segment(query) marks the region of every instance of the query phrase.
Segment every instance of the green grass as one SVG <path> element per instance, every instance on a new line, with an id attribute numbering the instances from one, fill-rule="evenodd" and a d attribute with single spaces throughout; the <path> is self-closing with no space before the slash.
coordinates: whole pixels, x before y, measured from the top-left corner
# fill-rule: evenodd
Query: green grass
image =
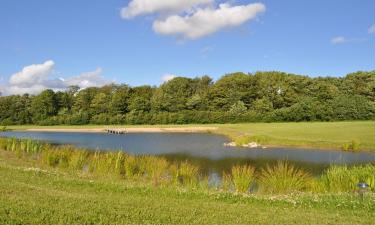
<path id="1" fill-rule="evenodd" d="M 257 191 L 250 195 L 247 191 L 251 183 L 257 182 L 256 172 L 251 166 L 235 167 L 226 179 L 230 179 L 237 191 L 235 192 L 229 188 L 209 187 L 206 179 L 199 174 L 199 168 L 187 162 L 179 163 L 170 163 L 160 157 L 148 156 L 134 156 L 118 152 L 97 152 L 91 153 L 68 146 L 53 146 L 35 141 L 0 138 L 0 167 L 0 224 L 318 224 L 371 224 L 375 219 L 375 194 L 370 191 L 366 192 L 363 199 L 355 192 L 355 187 L 351 187 L 341 194 L 331 188 L 330 183 L 348 177 L 356 177 L 355 183 L 360 179 L 367 181 L 374 178 L 374 166 L 367 166 L 348 168 L 344 167 L 330 168 L 325 175 L 313 179 L 315 183 L 314 189 L 306 190 L 304 185 L 310 178 L 305 176 L 303 172 L 284 162 L 278 167 L 270 167 L 267 171 L 268 176 L 259 179 L 260 190 L 271 183 L 276 175 L 278 183 L 281 177 L 288 181 L 286 192 L 283 185 L 265 193 Z M 289 182 L 301 188 L 290 190 Z M 281 190 L 282 194 L 276 194 Z"/>
<path id="2" fill-rule="evenodd" d="M 318 122 L 310 123 L 306 122 L 300 123 L 259 123 L 237 124 L 180 125 L 157 125 L 149 126 L 145 125 L 139 126 L 125 126 L 128 127 L 187 127 L 202 126 L 217 127 L 220 129 L 212 132 L 226 135 L 234 140 L 239 139 L 239 142 L 248 141 L 257 141 L 265 145 L 272 146 L 285 146 L 309 148 L 334 149 L 343 149 L 359 151 L 367 150 L 368 151 L 375 151 L 375 121 L 357 121 L 353 122 Z M 33 128 L 57 128 L 104 128 L 109 126 L 86 125 L 84 126 L 54 126 L 50 127 L 30 126 L 9 126 L 8 129 L 23 130 Z"/>
<path id="3" fill-rule="evenodd" d="M 244 165 L 246 166 L 235 166 L 233 167 L 231 172 L 232 180 L 234 186 L 237 192 L 242 193 L 246 193 L 248 192 L 251 185 L 254 182 L 255 178 L 255 168 L 248 165 Z"/>
<path id="4" fill-rule="evenodd" d="M 362 202 L 354 195 L 318 195 L 245 197 L 217 192 L 190 191 L 166 188 L 158 188 L 137 186 L 124 181 L 86 177 L 64 173 L 53 170 L 43 170 L 32 167 L 32 162 L 18 161 L 2 154 L 0 158 L 0 224 L 323 224 L 372 224 L 375 219 L 375 198 L 367 196 Z"/>
<path id="5" fill-rule="evenodd" d="M 260 186 L 262 192 L 277 193 L 286 193 L 298 191 L 303 191 L 307 189 L 311 180 L 311 175 L 303 170 L 299 169 L 285 161 L 279 161 L 276 165 L 272 166 L 267 165 L 266 167 L 261 170 L 259 181 Z M 350 190 L 356 190 L 354 188 Z"/>
<path id="6" fill-rule="evenodd" d="M 311 148 L 320 148 L 324 149 L 328 148 L 341 149 L 344 144 L 349 144 L 355 143 L 354 150 L 366 150 L 375 151 L 375 121 L 360 121 L 356 122 L 330 122 L 298 123 L 264 123 L 242 124 L 238 124 L 218 125 L 220 133 L 227 135 L 234 139 L 242 135 L 247 135 L 254 138 L 251 140 L 258 140 L 265 145 L 276 146 L 287 146 Z"/>

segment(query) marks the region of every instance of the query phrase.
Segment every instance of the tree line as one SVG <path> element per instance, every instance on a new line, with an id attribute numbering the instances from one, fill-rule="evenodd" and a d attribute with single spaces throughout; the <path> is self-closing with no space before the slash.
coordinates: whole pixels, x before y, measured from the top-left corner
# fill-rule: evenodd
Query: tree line
<path id="1" fill-rule="evenodd" d="M 0 97 L 0 121 L 1 125 L 26 124 L 51 125 L 66 124 L 76 125 L 89 124 L 176 124 L 199 123 L 229 123 L 248 122 L 319 121 L 362 120 L 375 119 L 375 71 L 351 73 L 344 77 L 313 77 L 277 72 L 235 73 L 225 75 L 215 82 L 208 76 L 194 78 L 178 77 L 166 82 L 159 86 L 142 86 L 132 87 L 125 84 L 113 84 L 100 87 L 92 87 L 80 90 L 79 86 L 71 86 L 65 91 L 46 90 L 37 95 L 16 95 Z"/>

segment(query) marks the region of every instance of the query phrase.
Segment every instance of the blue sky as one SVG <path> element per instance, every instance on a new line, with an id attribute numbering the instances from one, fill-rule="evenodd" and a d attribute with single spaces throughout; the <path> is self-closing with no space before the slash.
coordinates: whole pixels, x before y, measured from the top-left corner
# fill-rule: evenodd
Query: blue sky
<path id="1" fill-rule="evenodd" d="M 0 75 L 3 88 L 15 84 L 9 81 L 11 76 L 20 72 L 27 66 L 53 61 L 53 67 L 39 79 L 70 78 L 72 83 L 76 76 L 90 77 L 87 72 L 95 73 L 96 82 L 113 81 L 134 85 L 151 84 L 160 84 L 164 75 L 169 74 L 193 77 L 207 74 L 216 79 L 226 73 L 238 71 L 249 72 L 274 70 L 314 76 L 341 76 L 354 71 L 375 69 L 375 29 L 370 29 L 375 23 L 375 1 L 371 0 L 318 0 L 312 1 L 290 0 L 269 0 L 255 1 L 241 0 L 233 1 L 197 0 L 200 4 L 177 9 L 164 9 L 160 6 L 152 11 L 134 11 L 130 5 L 132 1 L 118 0 L 95 1 L 81 0 L 50 1 L 46 0 L 23 1 L 19 0 L 0 0 Z M 220 8 L 219 4 L 227 3 L 226 7 L 244 7 L 258 2 L 265 8 L 250 9 L 249 16 L 237 24 L 217 24 L 215 18 L 201 23 L 208 29 L 216 26 L 213 32 L 205 32 L 197 36 L 189 36 L 193 31 L 200 32 L 194 26 L 179 32 L 180 27 L 172 23 L 160 28 L 154 26 L 156 20 L 164 24 L 171 16 L 193 17 L 195 12 L 209 8 L 213 13 Z M 120 15 L 121 9 L 126 10 L 128 16 Z"/>

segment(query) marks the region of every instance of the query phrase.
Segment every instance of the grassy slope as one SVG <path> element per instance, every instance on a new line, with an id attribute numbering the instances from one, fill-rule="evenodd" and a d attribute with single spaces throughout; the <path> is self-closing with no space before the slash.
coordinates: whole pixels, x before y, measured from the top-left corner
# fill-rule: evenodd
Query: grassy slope
<path id="1" fill-rule="evenodd" d="M 219 127 L 218 133 L 227 135 L 233 138 L 243 134 L 247 134 L 267 137 L 267 144 L 281 146 L 309 147 L 318 148 L 334 148 L 339 149 L 345 143 L 351 142 L 353 140 L 360 142 L 360 146 L 361 150 L 370 150 L 375 151 L 375 121 L 359 121 L 357 122 L 327 122 L 305 123 L 256 123 L 242 124 L 186 125 L 166 125 L 162 126 L 156 125 L 156 127 L 181 127 L 204 126 L 214 126 Z M 43 128 L 90 128 L 107 127 L 105 126 L 86 125 L 88 126 L 64 126 L 42 127 Z M 37 126 L 11 126 L 10 129 L 20 129 L 37 128 Z M 126 126 L 129 127 L 152 127 L 143 125 L 144 126 Z"/>
<path id="2" fill-rule="evenodd" d="M 287 201 L 283 200 L 272 201 L 268 198 L 234 196 L 229 194 L 209 193 L 202 191 L 187 191 L 163 188 L 153 188 L 137 186 L 115 179 L 91 178 L 49 170 L 38 170 L 32 169 L 33 163 L 19 160 L 7 152 L 0 152 L 0 224 L 323 224 L 371 224 L 375 219 L 375 198 L 368 196 L 362 203 L 355 195 L 343 196 L 324 196 L 320 198 L 309 196 L 293 197 Z"/>
<path id="3" fill-rule="evenodd" d="M 109 183 L 97 181 L 92 182 L 44 173 L 26 172 L 20 170 L 1 167 L 0 172 L 2 179 L 0 183 L 0 224 L 7 224 L 112 224 L 319 224 L 371 224 L 375 218 L 374 213 L 366 210 L 332 209 L 295 207 L 291 204 L 283 203 L 272 203 L 262 200 L 227 198 L 217 199 L 208 195 L 196 193 L 180 193 L 170 190 L 128 187 L 118 183 Z"/>

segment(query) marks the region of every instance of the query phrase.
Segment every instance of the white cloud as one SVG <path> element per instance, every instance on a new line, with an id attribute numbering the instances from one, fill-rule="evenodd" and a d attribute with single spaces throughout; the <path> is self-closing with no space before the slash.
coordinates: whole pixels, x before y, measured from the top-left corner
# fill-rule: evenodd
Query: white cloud
<path id="1" fill-rule="evenodd" d="M 162 76 L 162 80 L 163 82 L 167 82 L 179 76 L 172 74 L 166 74 Z"/>
<path id="2" fill-rule="evenodd" d="M 102 86 L 111 83 L 102 76 L 102 69 L 100 68 L 94 71 L 90 72 L 83 73 L 77 76 L 74 76 L 66 79 L 62 78 L 51 78 L 51 75 L 53 75 L 53 69 L 55 64 L 51 59 L 41 64 L 36 64 L 24 67 L 21 71 L 12 75 L 11 76 L 7 84 L 1 88 L 1 92 L 6 95 L 21 94 L 27 93 L 30 94 L 37 94 L 47 89 L 52 89 L 56 91 L 64 90 L 71 85 L 77 85 L 82 88 Z"/>
<path id="3" fill-rule="evenodd" d="M 229 4 L 220 4 L 218 9 L 214 9 L 209 7 L 203 8 L 198 8 L 194 13 L 186 15 L 187 16 L 173 15 L 168 17 L 164 20 L 156 20 L 153 24 L 153 28 L 155 32 L 164 35 L 175 35 L 192 40 L 200 38 L 218 31 L 225 28 L 238 26 L 256 17 L 260 13 L 265 12 L 266 8 L 264 4 L 258 3 L 238 6 L 232 6 Z"/>
<path id="4" fill-rule="evenodd" d="M 141 15 L 156 13 L 164 13 L 162 12 L 177 13 L 189 10 L 195 6 L 202 5 L 207 5 L 213 3 L 214 0 L 131 0 L 128 6 L 121 9 L 121 18 L 127 19 L 135 17 Z"/>
<path id="5" fill-rule="evenodd" d="M 368 31 L 369 34 L 375 34 L 375 24 L 371 26 Z"/>
<path id="6" fill-rule="evenodd" d="M 337 36 L 339 37 L 335 37 L 331 39 L 331 43 L 334 44 L 343 44 L 348 42 L 350 41 L 346 38 L 342 36 Z"/>
<path id="7" fill-rule="evenodd" d="M 103 72 L 101 68 L 99 68 L 94 71 L 90 72 L 86 72 L 74 77 L 68 78 L 65 82 L 68 86 L 73 85 L 77 85 L 82 89 L 90 87 L 96 87 L 103 86 L 109 83 L 111 83 L 105 79 L 102 75 L 102 71 Z"/>
<path id="8" fill-rule="evenodd" d="M 36 83 L 40 83 L 44 81 L 52 71 L 55 64 L 52 60 L 49 60 L 42 64 L 35 64 L 28 66 L 24 67 L 20 72 L 13 74 L 10 78 L 9 83 L 12 85 L 26 86 L 32 85 Z"/>
<path id="9" fill-rule="evenodd" d="M 157 16 L 153 23 L 153 29 L 156 33 L 164 35 L 170 35 L 179 37 L 183 39 L 188 39 L 192 40 L 200 38 L 219 31 L 223 29 L 242 25 L 244 23 L 255 18 L 259 14 L 266 11 L 266 6 L 261 3 L 257 3 L 233 6 L 229 3 L 225 3 L 217 5 L 215 0 L 132 0 L 127 6 L 121 9 L 121 17 L 124 19 L 130 19 L 141 15 L 156 14 Z M 234 2 L 231 0 L 226 0 L 226 2 Z"/>

